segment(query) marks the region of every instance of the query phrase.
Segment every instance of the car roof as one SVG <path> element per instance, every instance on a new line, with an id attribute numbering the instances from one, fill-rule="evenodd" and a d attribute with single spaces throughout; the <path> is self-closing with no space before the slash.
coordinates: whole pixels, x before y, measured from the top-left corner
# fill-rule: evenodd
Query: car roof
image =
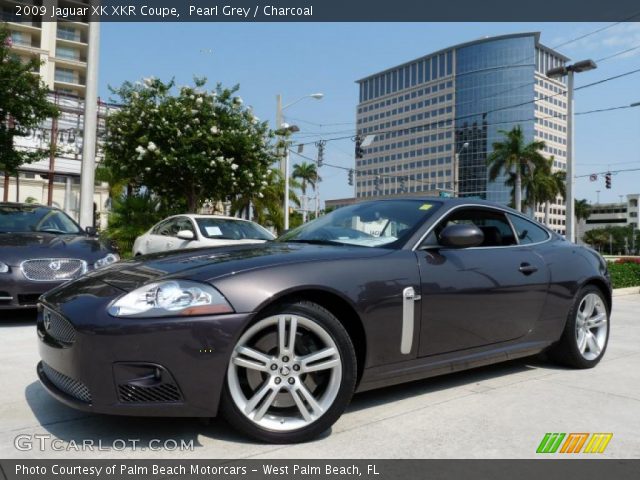
<path id="1" fill-rule="evenodd" d="M 401 196 L 403 197 L 387 198 L 378 199 L 374 198 L 363 200 L 357 203 L 397 201 L 428 201 L 437 202 L 447 207 L 459 205 L 474 205 L 498 208 L 522 215 L 522 213 L 515 210 L 507 205 L 495 202 L 479 199 L 467 197 L 446 197 L 424 196 Z"/>
<path id="2" fill-rule="evenodd" d="M 217 215 L 199 214 L 185 213 L 187 214 L 178 214 L 167 217 L 168 218 L 183 217 L 187 217 L 192 219 L 205 218 L 231 220 L 247 222 L 251 221 L 246 219 L 228 216 L 221 215 Z"/>

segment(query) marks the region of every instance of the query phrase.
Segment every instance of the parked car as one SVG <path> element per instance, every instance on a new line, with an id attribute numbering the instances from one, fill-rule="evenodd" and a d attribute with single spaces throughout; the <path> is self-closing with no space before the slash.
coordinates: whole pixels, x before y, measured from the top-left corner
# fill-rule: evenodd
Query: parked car
<path id="1" fill-rule="evenodd" d="M 109 265 L 119 260 L 118 256 L 109 246 L 102 243 L 95 235 L 94 228 L 84 232 L 77 223 L 61 210 L 40 205 L 13 203 L 0 203 L 0 310 L 9 309 L 35 308 L 40 295 L 64 282 L 75 279 L 89 271 Z"/>
<path id="2" fill-rule="evenodd" d="M 220 412 L 238 429 L 262 441 L 287 443 L 309 440 L 329 428 L 341 416 L 353 393 L 531 355 L 546 351 L 556 360 L 576 368 L 594 367 L 602 358 L 607 347 L 612 299 L 607 264 L 597 252 L 568 242 L 544 226 L 511 209 L 491 203 L 462 199 L 398 199 L 365 202 L 343 207 L 287 233 L 273 243 L 157 254 L 113 265 L 54 290 L 43 297 L 38 326 L 41 360 L 37 369 L 42 384 L 56 399 L 81 410 L 114 414 L 168 416 L 214 416 Z"/>
<path id="3" fill-rule="evenodd" d="M 135 240 L 133 248 L 134 256 L 157 252 L 190 248 L 261 243 L 275 239 L 274 235 L 260 225 L 247 220 L 231 217 L 211 215 L 199 215 L 189 214 L 172 216 L 161 221 Z"/>

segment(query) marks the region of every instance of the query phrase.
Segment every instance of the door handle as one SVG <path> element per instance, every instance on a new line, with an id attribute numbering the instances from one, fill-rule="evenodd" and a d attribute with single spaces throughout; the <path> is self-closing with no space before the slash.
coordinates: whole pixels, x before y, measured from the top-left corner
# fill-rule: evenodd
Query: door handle
<path id="1" fill-rule="evenodd" d="M 525 275 L 529 275 L 538 271 L 538 268 L 527 263 L 522 263 L 519 268 L 519 271 Z"/>

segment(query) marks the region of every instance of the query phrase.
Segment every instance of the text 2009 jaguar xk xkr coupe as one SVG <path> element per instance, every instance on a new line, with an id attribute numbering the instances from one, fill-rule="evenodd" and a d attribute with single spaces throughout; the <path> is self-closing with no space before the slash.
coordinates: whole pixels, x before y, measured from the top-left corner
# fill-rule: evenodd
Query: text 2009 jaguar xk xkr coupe
<path id="1" fill-rule="evenodd" d="M 43 297 L 38 323 L 40 353 L 39 378 L 51 394 L 68 405 L 90 411 L 116 414 L 170 416 L 214 416 L 220 411 L 235 427 L 263 441 L 294 442 L 309 439 L 333 425 L 356 392 L 548 351 L 552 357 L 574 367 L 587 368 L 598 364 L 608 344 L 611 289 L 605 261 L 595 252 L 569 242 L 517 212 L 485 202 L 462 199 L 401 199 L 360 203 L 337 210 L 265 244 L 161 253 L 113 265 L 53 290 Z"/>

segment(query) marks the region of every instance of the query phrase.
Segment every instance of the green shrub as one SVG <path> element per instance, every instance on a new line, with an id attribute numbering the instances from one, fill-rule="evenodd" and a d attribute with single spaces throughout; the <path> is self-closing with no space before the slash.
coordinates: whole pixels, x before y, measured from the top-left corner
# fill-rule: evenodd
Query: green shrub
<path id="1" fill-rule="evenodd" d="M 609 270 L 611 277 L 613 288 L 622 288 L 640 286 L 640 264 L 632 262 L 627 262 L 621 263 L 617 262 L 608 264 Z"/>
<path id="2" fill-rule="evenodd" d="M 113 199 L 108 225 L 104 236 L 115 245 L 122 258 L 129 258 L 132 254 L 133 243 L 137 237 L 141 235 L 156 223 L 172 213 L 163 208 L 158 199 L 148 194 L 140 194 L 124 197 L 117 197 Z"/>

